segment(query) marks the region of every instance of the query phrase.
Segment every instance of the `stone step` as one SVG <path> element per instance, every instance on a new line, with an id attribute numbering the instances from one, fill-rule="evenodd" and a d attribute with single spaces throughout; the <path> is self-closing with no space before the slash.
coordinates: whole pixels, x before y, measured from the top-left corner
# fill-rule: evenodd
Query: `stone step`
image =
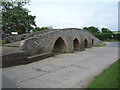
<path id="1" fill-rule="evenodd" d="M 31 56 L 28 57 L 27 53 L 24 51 L 18 51 L 16 52 L 10 52 L 2 55 L 2 68 L 14 66 L 18 65 L 22 65 L 30 63 L 43 59 L 53 56 L 55 55 L 52 53 L 44 53 Z"/>
<path id="2" fill-rule="evenodd" d="M 54 53 L 48 52 L 50 53 L 44 53 L 31 56 L 28 57 L 28 63 L 32 62 L 43 59 L 53 56 L 54 56 Z"/>

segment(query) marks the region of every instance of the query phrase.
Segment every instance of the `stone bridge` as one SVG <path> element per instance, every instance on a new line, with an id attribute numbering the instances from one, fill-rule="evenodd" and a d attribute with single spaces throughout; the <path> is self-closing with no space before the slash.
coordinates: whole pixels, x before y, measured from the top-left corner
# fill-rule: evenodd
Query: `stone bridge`
<path id="1" fill-rule="evenodd" d="M 18 46 L 20 47 L 13 51 L 11 50 L 13 49 L 9 50 L 11 52 L 5 52 L 4 54 L 4 49 L 3 47 L 2 60 L 2 67 L 5 67 L 17 65 L 29 63 L 34 61 L 39 60 L 44 58 L 49 57 L 54 55 L 54 51 L 56 53 L 68 53 L 76 51 L 84 51 L 86 47 L 87 48 L 91 48 L 93 45 L 103 43 L 99 39 L 94 36 L 87 31 L 85 30 L 74 28 L 68 28 L 64 29 L 55 29 L 43 31 L 30 33 L 26 34 L 19 35 L 7 37 L 3 39 L 7 42 L 11 42 L 13 44 L 14 42 L 19 44 Z"/>
<path id="2" fill-rule="evenodd" d="M 101 43 L 101 41 L 88 32 L 88 31 L 80 29 L 74 28 L 68 28 L 64 29 L 58 29 L 47 32 L 43 34 L 40 34 L 36 36 L 30 38 L 22 41 L 21 44 L 21 49 L 30 55 L 38 54 L 42 53 L 51 52 L 61 53 L 77 51 L 82 51 L 86 49 L 84 48 L 89 48 L 93 46 L 95 44 Z"/>

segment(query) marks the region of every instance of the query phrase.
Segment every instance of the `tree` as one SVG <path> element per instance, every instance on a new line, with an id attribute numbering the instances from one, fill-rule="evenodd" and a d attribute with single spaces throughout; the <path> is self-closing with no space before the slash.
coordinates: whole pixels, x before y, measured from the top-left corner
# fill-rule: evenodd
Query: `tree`
<path id="1" fill-rule="evenodd" d="M 103 39 L 104 37 L 107 41 L 107 39 L 112 39 L 113 37 L 114 36 L 112 31 L 111 31 L 107 28 L 103 28 L 102 27 L 101 32 L 104 36 Z"/>
<path id="2" fill-rule="evenodd" d="M 83 27 L 83 29 L 88 31 L 92 33 L 92 34 L 96 33 L 100 33 L 99 29 L 93 26 L 89 26 L 91 27 Z"/>
<path id="3" fill-rule="evenodd" d="M 111 31 L 107 28 L 103 28 L 101 29 L 102 33 L 107 33 L 108 34 L 113 32 Z"/>
<path id="4" fill-rule="evenodd" d="M 95 36 L 101 40 L 107 40 L 117 38 L 120 36 L 116 35 L 115 35 L 111 32 L 113 31 L 111 31 L 107 28 L 101 28 L 101 31 L 97 28 L 93 26 L 89 26 L 91 27 L 86 27 L 82 28 L 90 32 Z"/>
<path id="5" fill-rule="evenodd" d="M 11 34 L 11 32 L 18 32 L 19 34 L 28 33 L 32 30 L 35 25 L 36 27 L 35 20 L 35 16 L 29 15 L 30 10 L 29 12 L 26 8 L 23 8 L 24 5 L 28 3 L 29 2 L 25 3 L 27 2 L 3 2 L 1 3 L 2 9 L 2 28 L 5 33 Z"/>

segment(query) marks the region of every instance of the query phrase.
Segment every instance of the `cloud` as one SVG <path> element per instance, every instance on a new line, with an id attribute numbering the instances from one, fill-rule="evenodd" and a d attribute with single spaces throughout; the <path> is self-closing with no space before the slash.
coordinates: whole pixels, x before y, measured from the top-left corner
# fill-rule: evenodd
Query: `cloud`
<path id="1" fill-rule="evenodd" d="M 31 2 L 29 6 L 25 6 L 31 11 L 31 14 L 36 16 L 36 21 L 37 25 L 41 27 L 44 26 L 52 26 L 54 28 L 74 27 L 83 28 L 81 27 L 88 26 L 106 27 L 107 27 L 112 30 L 117 30 L 118 26 L 117 26 L 118 21 L 117 2 L 84 2 Z M 46 1 L 48 0 L 44 0 Z"/>
<path id="2" fill-rule="evenodd" d="M 119 0 L 30 0 L 33 2 L 119 2 Z"/>

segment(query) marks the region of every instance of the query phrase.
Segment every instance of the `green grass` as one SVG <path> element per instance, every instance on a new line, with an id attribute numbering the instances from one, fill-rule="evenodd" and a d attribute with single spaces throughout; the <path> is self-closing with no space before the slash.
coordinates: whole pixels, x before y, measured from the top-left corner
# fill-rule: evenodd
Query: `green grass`
<path id="1" fill-rule="evenodd" d="M 19 47 L 15 45 L 6 45 L 0 44 L 0 47 Z"/>
<path id="2" fill-rule="evenodd" d="M 6 41 L 0 40 L 0 44 L 4 44 L 5 42 Z"/>
<path id="3" fill-rule="evenodd" d="M 4 47 L 17 47 L 19 46 L 13 45 L 1 45 Z"/>
<path id="4" fill-rule="evenodd" d="M 115 42 L 120 41 L 120 40 L 111 39 L 109 40 L 105 40 L 102 42 Z"/>
<path id="5" fill-rule="evenodd" d="M 114 34 L 120 34 L 120 31 L 113 31 Z"/>
<path id="6" fill-rule="evenodd" d="M 1 40 L 0 41 L 0 47 L 19 47 L 15 45 L 5 45 L 5 42 Z"/>
<path id="7" fill-rule="evenodd" d="M 118 73 L 118 69 L 119 67 L 120 69 L 120 65 L 118 67 L 118 62 L 120 64 L 120 60 L 117 61 L 105 70 L 100 74 L 97 76 L 95 78 L 90 85 L 89 84 L 87 89 L 92 88 L 118 88 L 118 81 L 120 84 L 120 80 L 118 80 L 118 74 L 119 72 L 120 73 L 119 71 Z M 120 89 L 120 86 L 119 87 Z"/>
<path id="8" fill-rule="evenodd" d="M 97 44 L 93 46 L 95 47 L 101 47 L 107 45 L 104 43 L 100 44 Z"/>

